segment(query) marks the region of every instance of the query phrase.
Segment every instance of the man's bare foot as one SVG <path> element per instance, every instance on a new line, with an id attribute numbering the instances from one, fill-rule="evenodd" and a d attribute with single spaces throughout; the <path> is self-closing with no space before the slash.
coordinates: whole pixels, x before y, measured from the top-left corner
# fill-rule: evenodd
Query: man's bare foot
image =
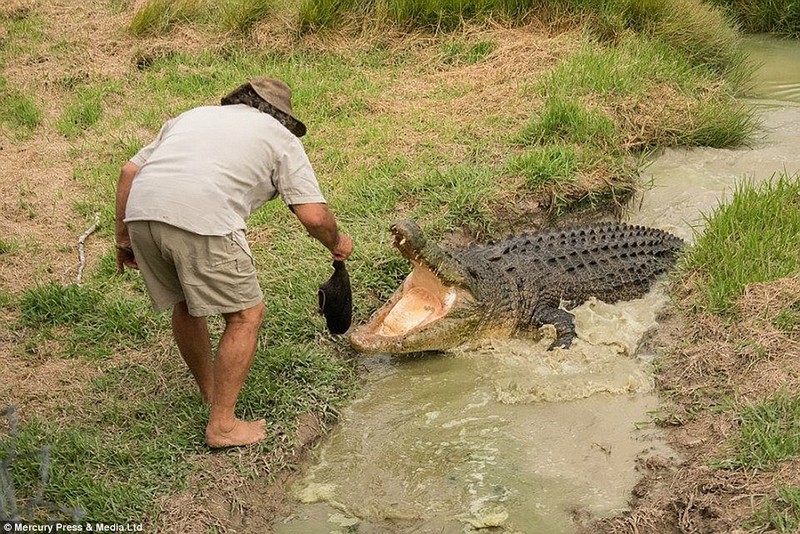
<path id="1" fill-rule="evenodd" d="M 221 425 L 212 425 L 210 422 L 206 430 L 206 441 L 209 447 L 214 448 L 219 448 L 251 445 L 260 441 L 266 437 L 265 420 L 261 419 L 256 421 L 246 421 L 235 419 L 233 425 L 229 430 L 223 429 Z"/>

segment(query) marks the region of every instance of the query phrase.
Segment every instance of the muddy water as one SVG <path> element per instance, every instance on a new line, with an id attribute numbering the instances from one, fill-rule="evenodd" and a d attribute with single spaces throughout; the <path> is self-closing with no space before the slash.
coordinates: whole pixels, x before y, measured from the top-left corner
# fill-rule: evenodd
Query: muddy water
<path id="1" fill-rule="evenodd" d="M 800 104 L 800 49 L 796 40 L 783 40 L 768 36 L 752 36 L 747 38 L 746 45 L 753 60 L 758 66 L 752 90 L 759 99 Z"/>
<path id="2" fill-rule="evenodd" d="M 653 454 L 672 455 L 646 421 L 658 405 L 649 368 L 650 354 L 641 345 L 668 300 L 659 286 L 644 298 L 612 306 L 594 300 L 574 310 L 579 338 L 570 350 L 545 351 L 553 332 L 545 332 L 542 340 L 487 340 L 454 353 L 416 357 L 364 358 L 366 384 L 360 398 L 343 411 L 340 425 L 320 448 L 292 491 L 297 502 L 291 515 L 274 524 L 277 533 L 451 533 L 476 532 L 563 533 L 573 531 L 573 512 L 609 515 L 622 511 L 637 477 L 636 458 Z M 749 42 L 756 59 L 764 61 L 754 84 L 764 133 L 750 148 L 735 150 L 667 150 L 645 172 L 654 184 L 630 208 L 629 221 L 671 231 L 691 241 L 705 214 L 731 193 L 734 184 L 746 176 L 760 181 L 779 171 L 800 172 L 800 44 L 753 37 Z"/>

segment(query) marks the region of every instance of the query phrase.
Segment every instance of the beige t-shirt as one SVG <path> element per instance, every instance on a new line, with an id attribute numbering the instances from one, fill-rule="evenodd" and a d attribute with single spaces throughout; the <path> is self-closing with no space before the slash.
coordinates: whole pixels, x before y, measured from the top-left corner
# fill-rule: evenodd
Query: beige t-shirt
<path id="1" fill-rule="evenodd" d="M 253 211 L 279 195 L 287 205 L 325 202 L 313 170 L 301 142 L 272 116 L 245 105 L 236 105 L 199 107 L 188 111 L 167 122 L 153 142 L 140 150 L 131 160 L 140 168 L 133 182 L 127 205 L 125 222 L 141 220 L 160 221 L 202 235 L 244 234 L 247 220 Z"/>

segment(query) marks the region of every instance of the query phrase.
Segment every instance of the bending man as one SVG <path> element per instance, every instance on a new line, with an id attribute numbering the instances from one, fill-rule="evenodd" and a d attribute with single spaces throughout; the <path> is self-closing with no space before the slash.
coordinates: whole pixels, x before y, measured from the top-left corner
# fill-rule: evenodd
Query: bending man
<path id="1" fill-rule="evenodd" d="M 258 332 L 265 309 L 252 255 L 245 238 L 246 222 L 251 213 L 266 202 L 280 196 L 312 236 L 329 249 L 335 260 L 344 260 L 352 253 L 352 243 L 348 235 L 338 231 L 335 217 L 328 208 L 300 139 L 307 127 L 292 114 L 290 88 L 282 81 L 256 76 L 223 98 L 220 106 L 204 106 L 191 109 L 166 123 L 154 141 L 140 150 L 121 170 L 116 196 L 117 267 L 121 273 L 125 267 L 139 268 L 156 311 L 172 309 L 172 330 L 179 350 L 198 385 L 203 399 L 211 408 L 205 435 L 209 447 L 249 445 L 265 438 L 265 420 L 246 421 L 235 418 L 234 408 L 256 351 Z M 222 313 L 226 326 L 213 360 L 205 316 Z"/>

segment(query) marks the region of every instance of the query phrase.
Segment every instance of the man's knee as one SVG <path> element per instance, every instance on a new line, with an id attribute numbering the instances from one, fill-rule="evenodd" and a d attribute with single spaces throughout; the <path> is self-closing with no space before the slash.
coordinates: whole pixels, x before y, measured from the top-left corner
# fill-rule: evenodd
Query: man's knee
<path id="1" fill-rule="evenodd" d="M 225 319 L 228 324 L 234 323 L 243 324 L 247 324 L 255 326 L 259 326 L 263 320 L 266 308 L 264 302 L 262 300 L 254 306 L 241 311 L 223 314 Z"/>

